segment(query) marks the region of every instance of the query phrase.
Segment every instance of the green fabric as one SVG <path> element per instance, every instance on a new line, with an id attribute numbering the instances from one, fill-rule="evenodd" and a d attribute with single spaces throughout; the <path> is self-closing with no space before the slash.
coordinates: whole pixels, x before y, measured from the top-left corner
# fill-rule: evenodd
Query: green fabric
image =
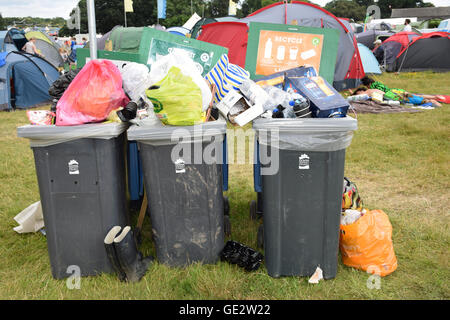
<path id="1" fill-rule="evenodd" d="M 391 89 L 382 83 L 378 81 L 374 81 L 370 86 L 370 89 L 377 89 L 382 91 L 385 93 L 384 98 L 386 100 L 392 100 L 397 101 L 401 100 L 401 99 L 400 95 L 396 94 L 393 90 L 403 90 L 401 89 Z"/>
<path id="2" fill-rule="evenodd" d="M 113 51 L 119 52 L 132 53 L 138 53 L 139 51 L 142 35 L 144 27 L 130 27 L 126 28 L 122 27 L 118 27 L 112 31 L 110 36 L 108 40 L 112 40 L 113 47 Z"/>
<path id="3" fill-rule="evenodd" d="M 183 74 L 180 69 L 176 67 L 172 67 L 169 71 L 165 78 L 154 85 L 160 88 L 146 90 L 146 93 L 154 105 L 154 110 L 157 115 L 164 124 L 179 126 L 187 126 L 196 124 L 202 122 L 202 94 L 200 89 L 194 82 L 191 77 Z"/>

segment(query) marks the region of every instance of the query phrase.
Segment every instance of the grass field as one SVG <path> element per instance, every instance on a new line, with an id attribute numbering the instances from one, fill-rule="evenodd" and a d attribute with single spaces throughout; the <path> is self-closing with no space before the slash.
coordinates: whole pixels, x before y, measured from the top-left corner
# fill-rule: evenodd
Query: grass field
<path id="1" fill-rule="evenodd" d="M 345 175 L 355 182 L 366 206 L 371 209 L 382 209 L 388 214 L 393 227 L 393 241 L 399 267 L 393 274 L 381 279 L 381 289 L 367 289 L 368 273 L 339 264 L 337 278 L 314 285 L 308 284 L 307 278 L 291 277 L 275 279 L 268 276 L 264 265 L 256 272 L 248 273 L 235 266 L 222 262 L 215 265 L 193 265 L 184 269 L 171 268 L 155 262 L 141 282 L 131 284 L 121 283 L 116 276 L 107 274 L 95 277 L 82 278 L 80 290 L 69 290 L 64 280 L 54 280 L 51 275 L 45 236 L 41 234 L 17 234 L 11 229 L 16 225 L 13 217 L 27 206 L 39 199 L 39 195 L 32 152 L 27 141 L 16 137 L 16 127 L 28 122 L 24 111 L 0 113 L 0 225 L 0 299 L 450 299 L 449 281 L 450 277 L 449 254 L 450 241 L 449 226 L 449 209 L 450 119 L 449 104 L 441 108 L 412 114 L 358 114 L 358 128 L 346 155 Z M 228 195 L 231 207 L 232 238 L 256 249 L 256 233 L 259 222 L 249 220 L 249 202 L 257 197 L 253 191 L 252 164 L 230 166 L 229 188 Z M 399 75 L 390 74 L 377 77 L 392 87 L 400 87 L 412 92 L 450 94 L 450 74 L 412 73 Z M 147 218 L 142 251 L 147 254 L 153 253 Z"/>

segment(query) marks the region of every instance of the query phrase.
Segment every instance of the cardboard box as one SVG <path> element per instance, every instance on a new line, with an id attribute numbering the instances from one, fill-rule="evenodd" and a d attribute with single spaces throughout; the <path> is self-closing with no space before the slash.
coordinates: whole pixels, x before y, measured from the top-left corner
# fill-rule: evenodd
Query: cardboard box
<path id="1" fill-rule="evenodd" d="M 242 95 L 235 90 L 231 90 L 216 106 L 219 110 L 219 112 L 233 124 L 236 124 L 240 126 L 243 126 L 259 116 L 264 112 L 263 106 L 259 104 L 251 105 L 249 101 Z M 244 108 L 246 110 L 242 112 L 235 116 L 230 114 L 230 112 L 234 106 L 239 105 L 237 104 L 241 104 Z"/>
<path id="2" fill-rule="evenodd" d="M 324 118 L 331 117 L 345 117 L 349 106 L 348 101 L 341 96 L 326 80 L 319 76 L 315 77 L 298 77 L 286 78 L 284 91 L 292 90 L 302 95 L 310 100 L 310 108 L 314 117 Z"/>

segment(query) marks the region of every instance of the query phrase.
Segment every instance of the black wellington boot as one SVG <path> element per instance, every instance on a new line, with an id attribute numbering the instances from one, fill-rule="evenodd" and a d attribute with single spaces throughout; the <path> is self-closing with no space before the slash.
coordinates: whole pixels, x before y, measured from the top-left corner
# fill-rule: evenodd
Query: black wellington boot
<path id="1" fill-rule="evenodd" d="M 141 252 L 138 251 L 136 241 L 133 232 L 129 226 L 128 226 L 123 229 L 121 234 L 117 236 L 114 240 L 114 244 L 118 259 L 121 267 L 124 271 L 126 275 L 127 281 L 132 282 L 136 282 L 140 280 L 145 274 L 149 266 L 153 259 L 151 256 L 144 258 Z"/>
<path id="2" fill-rule="evenodd" d="M 126 279 L 126 275 L 124 271 L 122 269 L 119 262 L 115 248 L 113 242 L 114 240 L 120 232 L 121 231 L 121 227 L 119 226 L 115 226 L 109 231 L 104 240 L 104 243 L 107 255 L 110 262 L 114 270 L 121 281 L 125 281 Z"/>

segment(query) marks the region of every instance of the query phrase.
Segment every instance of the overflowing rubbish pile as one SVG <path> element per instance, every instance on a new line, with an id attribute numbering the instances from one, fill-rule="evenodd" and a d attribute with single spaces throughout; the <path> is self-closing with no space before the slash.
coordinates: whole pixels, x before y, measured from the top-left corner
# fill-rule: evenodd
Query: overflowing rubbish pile
<path id="1" fill-rule="evenodd" d="M 317 74 L 313 67 L 298 67 L 253 81 L 246 70 L 229 62 L 226 53 L 222 56 L 214 67 L 203 77 L 192 59 L 181 51 L 175 51 L 170 54 L 160 58 L 152 65 L 150 71 L 146 65 L 131 62 L 119 71 L 113 63 L 107 60 L 90 60 L 82 69 L 73 70 L 63 75 L 50 86 L 49 92 L 53 99 L 52 112 L 55 113 L 52 123 L 58 126 L 76 125 L 106 121 L 121 121 L 141 125 L 152 123 L 156 125 L 156 119 L 160 120 L 161 124 L 178 126 L 193 125 L 217 119 L 220 114 L 232 124 L 242 126 L 259 117 L 266 118 L 318 118 L 345 117 L 349 104 L 329 83 Z M 42 123 L 36 120 L 37 114 L 29 117 L 32 124 Z M 52 114 L 43 113 L 39 115 L 43 120 Z"/>
<path id="2" fill-rule="evenodd" d="M 229 62 L 227 54 L 222 54 L 216 64 L 206 71 L 184 50 L 172 50 L 168 55 L 157 56 L 151 65 L 129 62 L 120 66 L 109 60 L 91 60 L 82 68 L 62 75 L 48 90 L 54 101 L 51 110 L 40 110 L 27 112 L 31 125 L 18 129 L 19 136 L 29 138 L 37 159 L 44 159 L 36 162 L 37 172 L 49 169 L 42 161 L 53 161 L 51 154 L 65 154 L 64 164 L 53 172 L 63 173 L 69 181 L 60 182 L 59 177 L 52 172 L 38 173 L 41 188 L 42 210 L 47 223 L 57 214 L 48 203 L 54 201 L 53 186 L 58 186 L 74 199 L 87 202 L 92 201 L 84 196 L 98 192 L 99 212 L 98 225 L 93 224 L 88 227 L 86 242 L 77 238 L 76 229 L 85 227 L 78 224 L 64 235 L 64 230 L 52 229 L 47 233 L 53 273 L 56 278 L 64 277 L 64 266 L 70 259 L 57 254 L 58 248 L 67 247 L 70 254 L 72 241 L 84 242 L 79 247 L 93 245 L 87 240 L 95 238 L 95 249 L 85 253 L 84 261 L 92 258 L 96 264 L 85 264 L 85 276 L 103 272 L 115 272 L 121 281 L 140 281 L 155 258 L 145 257 L 138 251 L 137 231 L 131 228 L 127 217 L 123 214 L 125 193 L 122 189 L 107 189 L 122 184 L 125 174 L 120 167 L 124 165 L 120 156 L 110 158 L 111 164 L 102 163 L 104 155 L 120 151 L 126 139 L 124 133 L 127 129 L 127 139 L 138 141 L 144 168 L 146 188 L 158 261 L 174 266 L 181 266 L 194 261 L 215 262 L 221 259 L 249 271 L 257 270 L 264 258 L 261 253 L 237 241 L 229 241 L 224 246 L 224 229 L 228 230 L 223 214 L 226 203 L 222 204 L 222 168 L 209 166 L 202 170 L 190 165 L 182 156 L 170 160 L 172 131 L 181 126 L 189 134 L 199 125 L 217 130 L 212 135 L 221 150 L 227 122 L 235 126 L 244 126 L 253 121 L 271 120 L 277 127 L 281 118 L 288 123 L 288 138 L 281 147 L 283 156 L 300 151 L 299 166 L 293 169 L 313 176 L 324 169 L 319 166 L 310 171 L 310 156 L 304 153 L 329 152 L 329 158 L 341 153 L 351 142 L 351 131 L 356 130 L 356 120 L 346 116 L 350 105 L 312 66 L 301 66 L 252 80 L 248 71 Z M 356 197 L 351 183 L 346 180 L 341 225 L 341 250 L 345 264 L 366 270 L 368 264 L 380 266 L 385 274 L 392 272 L 396 266 L 390 255 L 390 264 L 379 259 L 386 251 L 379 252 L 374 261 L 369 258 L 361 260 L 367 252 L 353 252 L 354 248 L 365 249 L 354 245 L 355 241 L 366 241 L 370 252 L 374 235 L 370 234 L 364 239 L 347 230 L 370 218 L 368 231 L 388 227 L 381 211 L 367 211 Z M 310 283 L 334 277 L 337 270 L 331 271 L 319 261 L 313 261 L 314 268 L 302 266 L 302 275 L 312 276 Z M 104 173 L 93 172 L 84 176 L 88 166 L 83 161 L 91 163 L 90 167 L 116 171 L 117 182 L 105 183 Z M 104 210 L 106 198 L 111 198 L 112 192 L 117 210 L 112 213 Z M 330 172 L 343 170 L 344 158 L 338 157 Z M 75 149 L 92 150 L 91 159 L 79 157 Z M 380 239 L 380 245 L 389 246 L 393 255 L 391 236 Z M 37 134 L 36 127 L 50 128 L 52 132 Z M 204 142 L 212 136 L 194 136 L 192 140 Z M 313 154 L 311 158 L 311 168 L 321 161 Z M 336 229 L 336 246 L 328 253 L 334 257 L 338 242 Z M 86 223 L 89 218 L 80 216 L 77 224 Z M 27 214 L 33 226 L 36 214 Z M 273 259 L 276 247 L 267 256 Z M 90 193 L 80 192 L 85 185 Z M 91 142 L 84 138 L 91 138 L 102 142 Z M 172 194 L 177 194 L 180 199 L 171 199 Z M 298 143 L 307 136 L 306 144 Z M 178 190 L 174 181 L 183 185 Z M 145 215 L 146 200 L 141 210 Z M 339 188 L 334 188 L 333 193 L 339 194 Z M 96 188 L 103 183 L 109 187 Z M 47 228 L 58 228 L 49 223 Z M 173 225 L 168 230 L 166 224 Z"/>

